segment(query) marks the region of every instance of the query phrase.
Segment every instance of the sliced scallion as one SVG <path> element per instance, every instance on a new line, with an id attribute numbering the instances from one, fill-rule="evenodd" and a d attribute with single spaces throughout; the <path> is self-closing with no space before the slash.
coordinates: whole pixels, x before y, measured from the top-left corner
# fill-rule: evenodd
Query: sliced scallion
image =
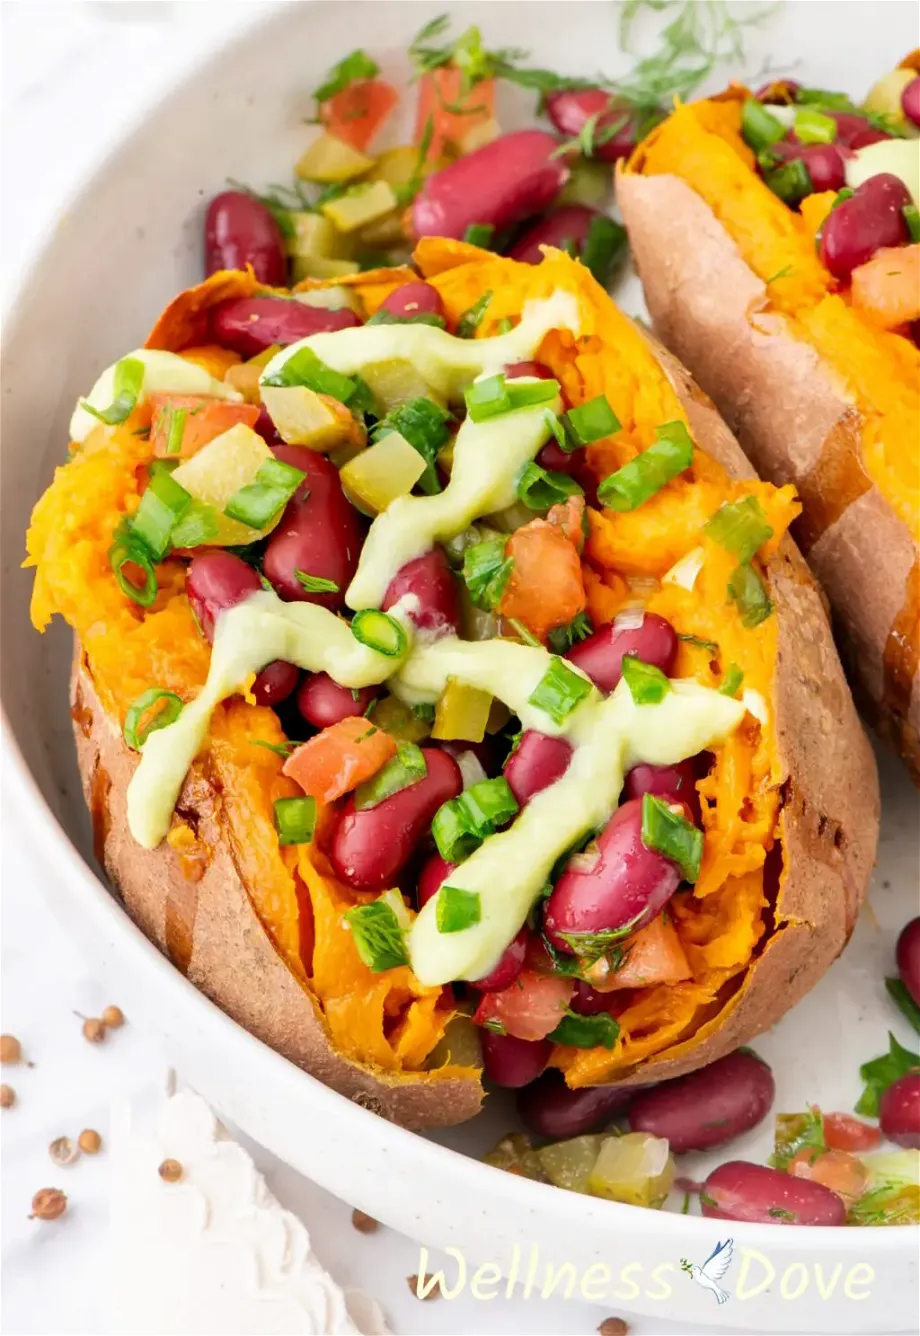
<path id="1" fill-rule="evenodd" d="M 138 509 L 130 520 L 130 531 L 147 549 L 156 562 L 162 560 L 170 547 L 172 533 L 188 508 L 192 499 L 189 493 L 166 472 L 158 472 L 152 476 L 150 482 L 143 495 Z"/>
<path id="2" fill-rule="evenodd" d="M 736 696 L 743 682 L 744 676 L 743 672 L 737 664 L 731 663 L 726 671 L 723 682 L 719 688 L 719 693 L 731 697 Z"/>
<path id="3" fill-rule="evenodd" d="M 641 842 L 647 848 L 655 851 L 677 864 L 685 881 L 695 883 L 699 875 L 704 842 L 703 833 L 680 813 L 673 810 L 664 799 L 647 793 L 643 797 L 642 806 Z"/>
<path id="4" fill-rule="evenodd" d="M 377 973 L 408 964 L 408 955 L 401 925 L 394 909 L 382 899 L 374 902 L 358 906 L 347 913 L 345 917 L 352 933 L 356 949 L 361 960 L 372 972 Z"/>
<path id="5" fill-rule="evenodd" d="M 748 495 L 737 502 L 724 504 L 711 518 L 703 528 L 707 536 L 743 563 L 748 562 L 773 534 L 773 529 L 766 521 L 766 517 L 759 501 L 754 495 Z"/>
<path id="6" fill-rule="evenodd" d="M 565 502 L 570 495 L 583 495 L 583 488 L 566 473 L 546 470 L 535 463 L 529 462 L 522 471 L 517 484 L 517 496 L 526 506 L 535 511 L 544 512 L 554 505 Z"/>
<path id="7" fill-rule="evenodd" d="M 151 732 L 167 726 L 177 719 L 183 707 L 183 703 L 180 697 L 174 693 L 162 688 L 149 688 L 134 700 L 126 712 L 123 733 L 126 743 L 134 750 L 141 750 Z M 155 712 L 151 713 L 156 706 L 163 706 Z"/>
<path id="8" fill-rule="evenodd" d="M 303 796 L 277 799 L 274 803 L 274 819 L 280 845 L 294 845 L 308 843 L 312 840 L 316 817 L 316 799 L 312 796 Z"/>
<path id="9" fill-rule="evenodd" d="M 593 219 L 582 247 L 580 259 L 601 286 L 608 287 L 617 266 L 628 250 L 628 237 L 625 227 L 608 217 L 601 215 Z"/>
<path id="10" fill-rule="evenodd" d="M 219 530 L 218 512 L 210 505 L 193 498 L 180 519 L 173 529 L 171 539 L 173 549 L 190 549 L 210 543 L 217 537 Z"/>
<path id="11" fill-rule="evenodd" d="M 556 724 L 561 725 L 576 708 L 593 690 L 592 682 L 577 672 L 562 659 L 554 656 L 549 667 L 528 700 L 528 704 L 545 712 Z"/>
<path id="12" fill-rule="evenodd" d="M 117 425 L 125 421 L 136 406 L 143 387 L 145 370 L 143 362 L 135 358 L 124 358 L 115 364 L 113 379 L 113 403 L 107 408 L 100 411 L 85 400 L 80 405 L 98 419 L 107 425 Z"/>
<path id="13" fill-rule="evenodd" d="M 728 585 L 728 594 L 737 606 L 743 625 L 748 628 L 753 628 L 770 616 L 773 610 L 773 604 L 758 574 L 751 565 L 742 563 L 736 569 Z"/>
<path id="14" fill-rule="evenodd" d="M 345 376 L 324 363 L 310 347 L 305 347 L 288 357 L 278 372 L 262 382 L 269 386 L 304 386 L 318 393 L 325 394 L 344 403 L 348 403 L 355 393 L 358 387 L 356 378 Z"/>
<path id="15" fill-rule="evenodd" d="M 436 456 L 449 439 L 449 412 L 428 398 L 418 397 L 402 404 L 390 412 L 374 430 L 375 442 L 391 432 L 396 431 L 424 458 L 427 467 L 417 484 L 425 494 L 435 494 L 442 490 L 435 466 Z"/>
<path id="16" fill-rule="evenodd" d="M 294 570 L 295 577 L 305 592 L 313 594 L 338 593 L 341 588 L 336 581 L 323 577 L 311 575 L 298 569 Z"/>
<path id="17" fill-rule="evenodd" d="M 436 904 L 436 924 L 438 932 L 447 934 L 465 930 L 481 921 L 481 899 L 479 893 L 448 885 L 442 885 L 438 892 Z"/>
<path id="18" fill-rule="evenodd" d="M 638 705 L 656 704 L 663 700 L 670 689 L 668 678 L 658 667 L 647 663 L 633 655 L 624 655 L 622 661 L 622 673 L 634 702 Z"/>
<path id="19" fill-rule="evenodd" d="M 598 489 L 598 498 L 604 506 L 622 512 L 636 509 L 692 464 L 693 442 L 683 422 L 675 421 L 656 428 L 656 440 L 640 455 L 603 480 Z"/>
<path id="20" fill-rule="evenodd" d="M 495 225 L 475 223 L 467 226 L 462 240 L 466 243 L 485 249 L 489 249 L 495 230 Z"/>
<path id="21" fill-rule="evenodd" d="M 518 812 L 518 804 L 504 776 L 474 784 L 458 797 L 447 802 L 438 810 L 432 823 L 432 834 L 441 855 L 448 862 L 458 863 L 464 861 L 486 838 L 511 819 Z"/>
<path id="22" fill-rule="evenodd" d="M 795 134 L 801 142 L 807 144 L 822 143 L 827 144 L 835 141 L 837 134 L 837 124 L 834 119 L 813 107 L 806 106 L 796 108 L 794 126 Z"/>
<path id="23" fill-rule="evenodd" d="M 486 292 L 469 308 L 459 317 L 456 329 L 456 336 L 460 338 L 473 338 L 479 329 L 493 294 L 491 290 Z"/>
<path id="24" fill-rule="evenodd" d="M 547 1037 L 557 1044 L 584 1049 L 602 1047 L 609 1050 L 614 1047 L 619 1035 L 619 1024 L 609 1012 L 602 1012 L 592 1015 L 584 1015 L 572 1013 L 565 1014 L 555 1029 Z"/>
<path id="25" fill-rule="evenodd" d="M 425 778 L 428 770 L 424 755 L 416 744 L 403 742 L 397 744 L 397 754 L 370 779 L 361 784 L 355 791 L 354 802 L 356 810 L 361 811 L 371 809 L 398 792 Z"/>
<path id="26" fill-rule="evenodd" d="M 153 561 L 149 552 L 140 542 L 128 536 L 120 535 L 112 545 L 108 552 L 109 561 L 119 586 L 124 594 L 134 602 L 143 607 L 150 607 L 156 599 L 158 584 Z M 143 572 L 144 580 L 143 585 L 135 584 L 125 569 L 134 565 Z"/>
<path id="27" fill-rule="evenodd" d="M 266 529 L 284 507 L 305 477 L 302 471 L 277 459 L 270 459 L 260 466 L 252 483 L 240 488 L 230 499 L 225 508 L 227 517 L 237 520 L 256 530 Z"/>
<path id="28" fill-rule="evenodd" d="M 619 431 L 621 425 L 605 395 L 601 395 L 569 411 L 560 418 L 568 443 L 563 447 L 569 452 Z"/>
<path id="29" fill-rule="evenodd" d="M 183 435 L 188 414 L 187 408 L 172 408 L 170 412 L 169 423 L 166 445 L 166 453 L 170 455 L 179 454 L 181 451 Z"/>
<path id="30" fill-rule="evenodd" d="M 386 613 L 371 609 L 367 609 L 355 613 L 351 623 L 352 634 L 358 642 L 390 658 L 398 658 L 405 654 L 408 644 L 406 633 L 399 621 Z"/>
<path id="31" fill-rule="evenodd" d="M 787 132 L 786 126 L 761 103 L 754 98 L 747 98 L 743 104 L 741 126 L 743 139 L 754 152 L 758 153 L 784 138 Z"/>
<path id="32" fill-rule="evenodd" d="M 780 162 L 767 150 L 757 157 L 762 169 L 764 182 L 774 194 L 790 207 L 795 207 L 814 190 L 812 179 L 803 158 Z"/>
<path id="33" fill-rule="evenodd" d="M 513 568 L 513 558 L 505 556 L 505 538 L 495 538 L 472 545 L 464 550 L 462 574 L 473 603 L 482 610 L 491 611 L 500 601 Z"/>

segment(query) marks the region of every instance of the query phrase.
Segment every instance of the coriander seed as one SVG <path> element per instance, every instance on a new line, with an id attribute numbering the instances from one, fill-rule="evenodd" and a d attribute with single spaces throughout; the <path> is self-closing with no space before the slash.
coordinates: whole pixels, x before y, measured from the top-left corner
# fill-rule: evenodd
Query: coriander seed
<path id="1" fill-rule="evenodd" d="M 44 1188 L 36 1192 L 32 1200 L 32 1212 L 29 1218 L 35 1218 L 50 1221 L 59 1218 L 67 1210 L 67 1197 L 62 1191 L 56 1188 Z"/>
<path id="2" fill-rule="evenodd" d="M 102 1143 L 102 1139 L 99 1133 L 92 1129 L 86 1129 L 80 1132 L 78 1139 L 78 1146 L 84 1153 L 92 1155 L 96 1154 L 101 1149 Z"/>
<path id="3" fill-rule="evenodd" d="M 16 1101 L 16 1094 L 14 1089 L 10 1085 L 3 1083 L 0 1087 L 0 1108 L 12 1108 Z"/>
<path id="4" fill-rule="evenodd" d="M 183 1167 L 178 1161 L 172 1158 L 167 1158 L 160 1165 L 158 1171 L 160 1176 L 165 1182 L 172 1183 L 178 1182 L 183 1177 Z"/>
<path id="5" fill-rule="evenodd" d="M 79 1156 L 79 1150 L 76 1144 L 69 1137 L 63 1136 L 54 1140 L 49 1147 L 49 1154 L 54 1163 L 60 1166 L 70 1165 Z"/>
<path id="6" fill-rule="evenodd" d="M 0 1038 L 0 1063 L 7 1064 L 14 1064 L 19 1063 L 22 1059 L 22 1051 L 20 1042 L 15 1036 L 3 1034 Z"/>
<path id="7" fill-rule="evenodd" d="M 112 1029 L 121 1027 L 125 1021 L 124 1015 L 120 1008 L 113 1005 L 105 1007 L 101 1017 L 102 1021 L 107 1028 Z"/>
<path id="8" fill-rule="evenodd" d="M 104 1041 L 106 1034 L 106 1027 L 102 1020 L 97 1018 L 89 1018 L 84 1021 L 82 1028 L 82 1032 L 85 1039 L 91 1043 L 100 1043 Z"/>

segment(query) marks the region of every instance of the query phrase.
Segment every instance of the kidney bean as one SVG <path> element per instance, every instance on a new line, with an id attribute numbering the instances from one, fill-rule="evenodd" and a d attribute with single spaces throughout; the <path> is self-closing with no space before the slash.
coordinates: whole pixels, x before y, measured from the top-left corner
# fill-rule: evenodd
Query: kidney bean
<path id="1" fill-rule="evenodd" d="M 546 1039 L 533 1041 L 519 1039 L 513 1036 L 498 1034 L 483 1027 L 480 1034 L 484 1072 L 487 1078 L 495 1084 L 507 1088 L 521 1088 L 535 1080 L 545 1068 L 553 1048 L 552 1042 Z"/>
<path id="2" fill-rule="evenodd" d="M 881 1096 L 879 1107 L 879 1121 L 882 1132 L 888 1139 L 905 1148 L 920 1149 L 920 1072 L 911 1072 L 901 1077 L 890 1085 Z"/>
<path id="3" fill-rule="evenodd" d="M 562 248 L 565 242 L 573 242 L 576 254 L 580 254 L 594 218 L 603 216 L 598 211 L 582 205 L 567 205 L 551 211 L 529 227 L 508 253 L 512 259 L 522 262 L 537 264 L 542 261 L 543 255 L 540 247 L 544 245 Z"/>
<path id="4" fill-rule="evenodd" d="M 635 114 L 631 114 L 604 89 L 565 90 L 552 94 L 547 100 L 546 112 L 557 130 L 567 138 L 576 138 L 590 119 L 597 117 L 594 135 L 596 145 L 592 156 L 603 161 L 614 162 L 630 155 L 638 142 L 640 128 Z M 643 117 L 642 132 L 646 134 L 656 120 Z M 604 132 L 616 125 L 618 127 L 611 137 L 604 140 Z M 663 113 L 657 119 L 665 118 Z"/>
<path id="5" fill-rule="evenodd" d="M 625 655 L 633 655 L 669 674 L 674 662 L 678 643 L 676 633 L 666 620 L 655 614 L 646 613 L 639 627 L 618 626 L 616 621 L 607 624 L 571 649 L 565 657 L 586 673 L 601 691 L 611 692 L 619 682 L 622 675 L 622 660 Z"/>
<path id="6" fill-rule="evenodd" d="M 904 928 L 899 936 L 896 949 L 896 959 L 901 980 L 916 1004 L 920 1007 L 920 916 L 910 921 Z"/>
<path id="7" fill-rule="evenodd" d="M 667 1139 L 673 1152 L 680 1154 L 722 1145 L 759 1124 L 766 1116 L 773 1104 L 775 1087 L 771 1069 L 752 1053 L 737 1051 L 685 1076 L 667 1081 L 638 1096 L 630 1110 L 630 1129 Z"/>
<path id="8" fill-rule="evenodd" d="M 262 588 L 258 573 L 237 555 L 225 551 L 215 550 L 202 553 L 191 560 L 186 575 L 186 592 L 192 609 L 205 636 L 210 643 L 213 639 L 215 619 L 220 612 L 235 606 Z"/>
<path id="9" fill-rule="evenodd" d="M 318 729 L 323 729 L 341 721 L 345 718 L 363 715 L 378 691 L 373 687 L 363 688 L 353 693 L 351 689 L 341 686 L 324 671 L 307 676 L 297 691 L 296 704 L 300 713 L 307 723 Z"/>
<path id="10" fill-rule="evenodd" d="M 637 765 L 627 772 L 624 783 L 624 794 L 626 799 L 641 798 L 645 793 L 674 798 L 688 804 L 695 823 L 699 823 L 700 813 L 699 797 L 695 785 L 695 767 L 692 758 L 672 766 Z"/>
<path id="11" fill-rule="evenodd" d="M 259 282 L 272 286 L 285 286 L 287 282 L 287 261 L 283 236 L 273 215 L 261 201 L 243 192 L 225 191 L 214 197 L 207 210 L 205 221 L 205 274 L 210 275 L 222 269 L 244 269 L 250 264 Z"/>
<path id="12" fill-rule="evenodd" d="M 846 148 L 854 151 L 880 141 L 892 138 L 891 134 L 876 128 L 864 117 L 853 113 L 834 111 L 827 112 L 837 124 L 837 143 Z"/>
<path id="13" fill-rule="evenodd" d="M 403 596 L 412 595 L 418 600 L 418 610 L 409 611 L 409 617 L 418 628 L 438 635 L 458 633 L 460 621 L 460 607 L 457 583 L 442 547 L 436 546 L 427 553 L 404 564 L 393 578 L 387 588 L 382 606 L 384 611 L 390 610 Z"/>
<path id="14" fill-rule="evenodd" d="M 559 143 L 551 134 L 532 128 L 503 135 L 428 177 L 412 206 L 412 228 L 417 238 L 431 235 L 461 239 L 469 226 L 475 224 L 491 225 L 499 232 L 526 217 L 543 212 L 553 201 L 568 179 L 569 169 L 561 157 L 553 157 Z"/>
<path id="15" fill-rule="evenodd" d="M 553 372 L 543 363 L 531 360 L 507 364 L 502 368 L 506 379 L 514 379 L 524 377 L 544 379 L 554 379 Z"/>
<path id="16" fill-rule="evenodd" d="M 269 446 L 282 443 L 282 439 L 278 433 L 273 421 L 264 405 L 260 405 L 259 414 L 253 428 Z"/>
<path id="17" fill-rule="evenodd" d="M 379 891 L 396 884 L 402 871 L 427 831 L 440 805 L 461 793 L 462 777 L 456 762 L 442 750 L 426 747 L 423 751 L 428 771 L 424 778 L 385 799 L 373 808 L 356 811 L 353 798 L 349 799 L 336 824 L 331 841 L 331 859 L 337 875 L 349 886 L 358 891 Z"/>
<path id="18" fill-rule="evenodd" d="M 915 125 L 920 127 L 920 74 L 903 88 L 901 96 L 901 107 L 905 117 Z"/>
<path id="19" fill-rule="evenodd" d="M 771 145 L 771 153 L 785 161 L 800 159 L 805 163 L 814 192 L 830 190 L 838 191 L 846 184 L 844 154 L 836 144 L 802 144 L 793 134 L 790 138 Z"/>
<path id="20" fill-rule="evenodd" d="M 258 673 L 252 687 L 252 692 L 257 704 L 264 706 L 276 706 L 291 696 L 297 686 L 300 676 L 300 670 L 296 665 L 282 660 L 274 660 Z"/>
<path id="21" fill-rule="evenodd" d="M 524 806 L 533 796 L 557 781 L 565 773 L 572 756 L 572 747 L 565 739 L 548 736 L 535 730 L 527 730 L 523 734 L 519 745 L 509 757 L 504 768 L 504 775 L 519 805 Z"/>
<path id="22" fill-rule="evenodd" d="M 898 177 L 890 173 L 880 173 L 858 187 L 853 196 L 834 208 L 828 216 L 821 231 L 820 256 L 823 264 L 837 278 L 848 279 L 854 269 L 865 263 L 882 247 L 897 247 L 910 241 L 910 232 L 902 211 L 903 206 L 911 202 L 909 191 Z"/>
<path id="23" fill-rule="evenodd" d="M 610 993 L 599 992 L 590 985 L 582 980 L 576 978 L 573 994 L 569 1005 L 572 1010 L 581 1015 L 596 1015 L 608 1010 L 614 1000 Z"/>
<path id="24" fill-rule="evenodd" d="M 846 1209 L 842 1200 L 836 1193 L 821 1184 L 757 1164 L 741 1161 L 730 1161 L 720 1166 L 709 1175 L 703 1186 L 700 1197 L 703 1217 L 782 1225 L 818 1225 L 835 1226 L 844 1224 Z"/>
<path id="25" fill-rule="evenodd" d="M 428 857 L 422 866 L 419 874 L 417 888 L 417 903 L 420 910 L 433 897 L 446 879 L 455 869 L 457 865 L 446 861 L 437 852 Z"/>
<path id="26" fill-rule="evenodd" d="M 577 466 L 576 455 L 580 454 L 580 451 L 569 453 L 565 452 L 555 439 L 551 439 L 541 449 L 537 456 L 537 462 L 540 466 L 549 471 L 561 472 L 574 475 Z"/>
<path id="27" fill-rule="evenodd" d="M 403 285 L 388 295 L 381 304 L 381 308 L 394 315 L 402 317 L 409 317 L 420 314 L 436 315 L 445 318 L 446 313 L 442 299 L 437 289 L 428 282 L 420 281 Z"/>
<path id="28" fill-rule="evenodd" d="M 675 864 L 641 842 L 642 801 L 635 799 L 620 806 L 597 839 L 597 858 L 591 867 L 579 867 L 580 855 L 569 861 L 547 902 L 544 920 L 545 934 L 560 951 L 576 954 L 564 935 L 613 931 L 630 925 L 637 928 L 657 914 L 673 894 L 680 882 L 680 873 Z"/>
<path id="29" fill-rule="evenodd" d="M 472 985 L 481 992 L 499 992 L 511 986 L 520 974 L 526 957 L 529 933 L 526 927 L 522 928 L 505 950 L 493 970 L 479 979 L 472 981 Z"/>
<path id="30" fill-rule="evenodd" d="M 578 1136 L 598 1129 L 609 1123 L 612 1118 L 628 1106 L 635 1094 L 635 1088 L 612 1086 L 591 1087 L 574 1090 L 567 1086 L 561 1072 L 549 1069 L 517 1096 L 518 1113 L 526 1128 L 534 1135 L 554 1140 Z"/>
<path id="31" fill-rule="evenodd" d="M 343 607 L 345 591 L 356 569 L 363 539 L 361 521 L 342 490 L 338 472 L 326 457 L 303 446 L 281 445 L 273 447 L 274 455 L 282 461 L 302 470 L 307 476 L 288 504 L 280 522 L 269 538 L 263 558 L 263 573 L 284 601 L 309 601 L 337 611 Z M 337 592 L 309 593 L 297 578 L 296 571 L 334 581 L 338 587 Z"/>
<path id="32" fill-rule="evenodd" d="M 334 310 L 310 306 L 291 298 L 264 295 L 230 299 L 214 306 L 209 315 L 211 340 L 249 359 L 275 344 L 284 346 L 321 332 L 333 331 L 358 325 L 362 322 L 348 307 Z"/>

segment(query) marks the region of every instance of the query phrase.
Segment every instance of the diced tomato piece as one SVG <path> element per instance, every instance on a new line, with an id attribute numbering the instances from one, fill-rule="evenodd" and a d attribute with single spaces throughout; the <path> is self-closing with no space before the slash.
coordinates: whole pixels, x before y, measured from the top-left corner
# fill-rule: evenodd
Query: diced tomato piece
<path id="1" fill-rule="evenodd" d="M 585 498 L 580 495 L 572 495 L 565 502 L 552 506 L 546 516 L 547 523 L 558 527 L 580 555 L 583 550 L 586 536 L 584 524 L 585 508 Z"/>
<path id="2" fill-rule="evenodd" d="M 398 91 L 391 84 L 379 79 L 355 81 L 320 105 L 320 118 L 325 129 L 360 152 L 365 151 L 388 120 L 399 99 Z"/>
<path id="3" fill-rule="evenodd" d="M 863 313 L 874 323 L 886 329 L 892 329 L 920 318 L 920 242 L 902 247 L 881 249 L 866 263 L 855 269 L 852 274 L 852 300 L 854 308 Z"/>
<path id="4" fill-rule="evenodd" d="M 512 534 L 506 547 L 506 554 L 513 558 L 513 567 L 498 609 L 501 616 L 520 620 L 541 640 L 554 628 L 568 623 L 585 608 L 586 600 L 582 570 L 578 552 L 561 528 L 542 519 L 535 519 Z"/>
<path id="5" fill-rule="evenodd" d="M 495 85 L 493 80 L 480 81 L 466 94 L 461 93 L 462 72 L 449 64 L 424 75 L 420 80 L 415 135 L 415 142 L 421 145 L 426 135 L 429 116 L 433 127 L 428 156 L 439 157 L 447 148 L 462 149 L 464 140 L 478 127 L 494 117 Z"/>
<path id="6" fill-rule="evenodd" d="M 508 989 L 484 995 L 473 1018 L 476 1024 L 498 1023 L 506 1033 L 521 1039 L 533 1041 L 544 1038 L 556 1028 L 565 1014 L 573 992 L 574 984 L 571 978 L 558 975 L 544 975 L 525 969 Z"/>
<path id="7" fill-rule="evenodd" d="M 858 1158 L 844 1151 L 834 1150 L 820 1151 L 813 1147 L 806 1147 L 796 1153 L 789 1162 L 787 1172 L 794 1176 L 817 1182 L 837 1193 L 849 1207 L 863 1194 L 869 1175 L 867 1168 Z"/>
<path id="8" fill-rule="evenodd" d="M 159 393 L 150 396 L 152 415 L 150 443 L 155 457 L 166 459 L 187 459 L 215 438 L 240 423 L 254 427 L 259 415 L 259 405 L 233 403 L 210 397 Z M 181 423 L 181 439 L 170 441 L 173 425 L 179 412 L 184 412 L 184 419 Z M 169 449 L 178 443 L 179 449 Z"/>
<path id="9" fill-rule="evenodd" d="M 824 1114 L 823 1121 L 825 1143 L 828 1149 L 847 1151 L 860 1151 L 873 1149 L 880 1144 L 881 1134 L 878 1127 L 865 1123 L 845 1113 Z"/>
<path id="10" fill-rule="evenodd" d="M 283 765 L 283 773 L 300 785 L 304 792 L 325 803 L 331 802 L 352 790 L 375 773 L 396 754 L 396 744 L 390 735 L 373 725 L 363 715 L 345 718 L 330 726 L 295 750 Z"/>
<path id="11" fill-rule="evenodd" d="M 624 957 L 622 965 L 597 984 L 591 984 L 601 991 L 644 987 L 664 983 L 675 983 L 691 977 L 691 971 L 674 925 L 669 916 L 662 913 L 645 926 L 624 940 L 621 947 Z"/>

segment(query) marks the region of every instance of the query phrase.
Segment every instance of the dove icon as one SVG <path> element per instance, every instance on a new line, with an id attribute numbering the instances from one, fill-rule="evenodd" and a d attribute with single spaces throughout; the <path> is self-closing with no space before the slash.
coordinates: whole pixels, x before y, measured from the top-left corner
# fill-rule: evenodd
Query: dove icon
<path id="1" fill-rule="evenodd" d="M 693 1281 L 713 1293 L 720 1306 L 730 1298 L 729 1293 L 721 1287 L 719 1283 L 725 1275 L 731 1263 L 733 1248 L 733 1239 L 730 1238 L 718 1244 L 702 1266 L 682 1258 L 680 1263 L 681 1269 L 688 1273 Z"/>

